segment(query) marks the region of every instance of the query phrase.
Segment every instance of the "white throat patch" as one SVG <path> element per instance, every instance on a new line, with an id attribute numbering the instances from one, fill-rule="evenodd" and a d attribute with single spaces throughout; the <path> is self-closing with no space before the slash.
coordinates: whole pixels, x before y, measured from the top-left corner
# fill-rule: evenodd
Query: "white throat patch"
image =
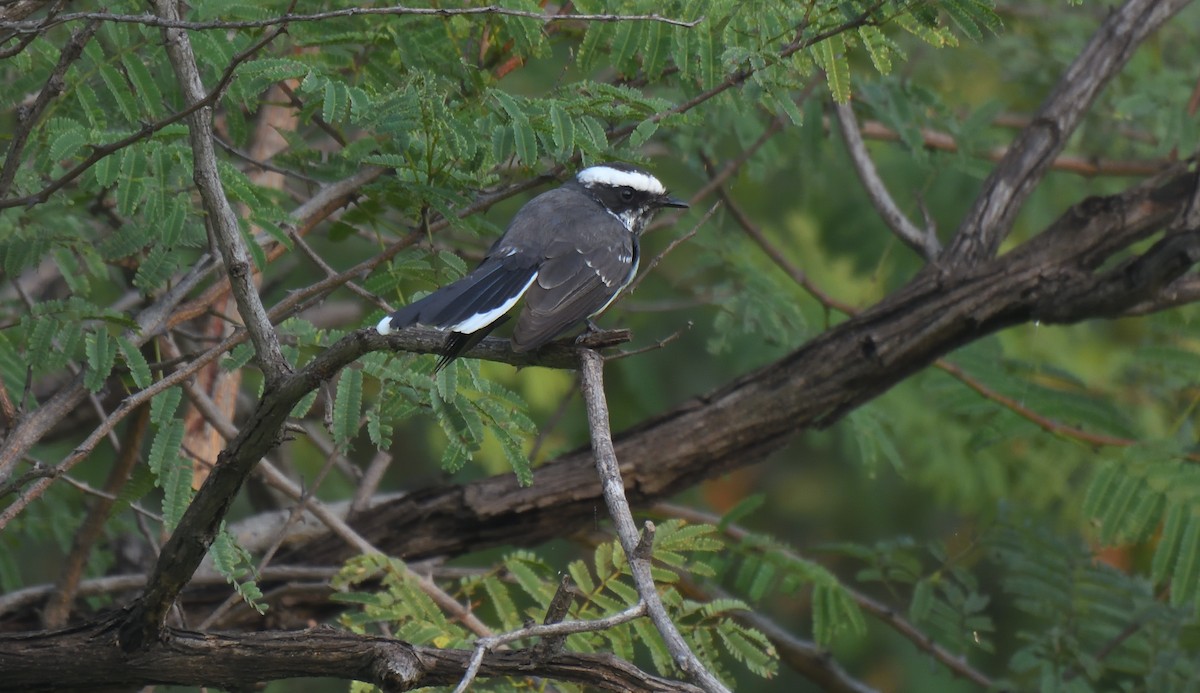
<path id="1" fill-rule="evenodd" d="M 588 167 L 575 175 L 578 182 L 586 186 L 597 184 L 619 187 L 627 187 L 657 195 L 664 195 L 666 190 L 662 183 L 652 175 L 635 171 L 625 171 L 603 165 Z"/>

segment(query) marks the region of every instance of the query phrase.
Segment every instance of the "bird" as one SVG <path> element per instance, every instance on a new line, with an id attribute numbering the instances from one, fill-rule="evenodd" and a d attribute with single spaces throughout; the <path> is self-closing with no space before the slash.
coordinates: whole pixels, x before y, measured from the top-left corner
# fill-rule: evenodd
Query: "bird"
<path id="1" fill-rule="evenodd" d="M 503 235 L 492 246 L 480 264 L 463 277 L 384 317 L 375 328 L 382 336 L 415 324 L 449 331 L 434 373 L 446 366 L 507 320 L 517 302 L 525 299 L 510 340 L 515 352 L 534 351 L 583 321 L 593 329 L 591 319 L 609 307 L 636 275 L 640 259 L 639 238 L 656 212 L 665 207 L 688 208 L 688 203 L 670 195 L 659 179 L 642 168 L 624 163 L 605 163 L 585 167 L 563 185 L 534 197 L 517 211 Z"/>

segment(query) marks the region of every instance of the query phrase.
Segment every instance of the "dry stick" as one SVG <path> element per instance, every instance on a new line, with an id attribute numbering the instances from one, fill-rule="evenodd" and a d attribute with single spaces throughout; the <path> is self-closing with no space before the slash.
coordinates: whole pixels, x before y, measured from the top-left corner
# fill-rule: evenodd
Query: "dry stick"
<path id="1" fill-rule="evenodd" d="M 353 517 L 367 509 L 372 504 L 372 500 L 384 476 L 394 459 L 390 452 L 385 450 L 378 450 L 363 473 L 347 511 L 347 517 Z"/>
<path id="2" fill-rule="evenodd" d="M 473 654 L 463 678 L 455 689 L 454 693 L 465 693 L 476 677 L 487 653 L 501 646 L 523 639 L 537 637 L 564 637 L 571 634 L 604 630 L 626 623 L 646 615 L 647 610 L 645 601 L 610 616 L 591 620 L 577 620 L 527 626 L 516 630 L 478 639 Z"/>
<path id="3" fill-rule="evenodd" d="M 988 676 L 970 666 L 966 661 L 937 644 L 931 637 L 909 622 L 890 607 L 843 584 L 845 591 L 858 606 L 893 628 L 917 647 L 931 656 L 956 675 L 987 689 L 991 689 L 994 683 Z M 722 518 L 710 513 L 665 502 L 654 504 L 652 510 L 665 516 L 679 518 L 694 523 L 709 524 L 721 527 L 724 534 L 737 541 L 745 541 L 753 536 L 753 532 L 735 524 L 727 524 L 722 527 Z M 799 562 L 808 560 L 787 549 L 778 549 L 785 555 Z"/>
<path id="4" fill-rule="evenodd" d="M 105 576 L 81 581 L 77 591 L 77 597 L 104 596 L 113 596 L 117 593 L 140 589 L 145 586 L 148 576 L 144 573 Z M 340 568 L 328 567 L 277 566 L 268 566 L 258 576 L 261 581 L 283 581 L 288 580 L 327 581 L 339 572 Z M 52 582 L 27 587 L 0 595 L 0 615 L 13 613 L 20 609 L 35 606 L 39 601 L 52 595 L 58 587 Z M 224 575 L 206 571 L 198 573 L 189 584 L 193 586 L 207 586 L 228 584 Z M 152 518 L 160 522 L 162 518 Z"/>
<path id="5" fill-rule="evenodd" d="M 193 157 L 194 179 L 200 193 L 206 216 L 207 225 L 213 233 L 222 256 L 239 313 L 255 349 L 255 360 L 263 372 L 268 391 L 291 369 L 282 353 L 277 334 L 263 305 L 253 278 L 254 264 L 242 235 L 239 220 L 228 200 L 218 171 L 212 133 L 212 108 L 204 105 L 186 118 Z M 203 103 L 206 96 L 188 35 L 183 29 L 163 29 L 167 53 L 187 104 Z M 166 19 L 178 20 L 178 7 L 175 0 L 155 0 L 156 11 Z"/>
<path id="6" fill-rule="evenodd" d="M 580 352 L 581 385 L 588 416 L 591 440 L 597 469 L 604 497 L 621 543 L 627 557 L 636 588 L 677 667 L 709 693 L 728 693 L 729 689 L 710 672 L 691 651 L 663 606 L 653 579 L 649 557 L 641 554 L 646 552 L 631 513 L 613 446 L 606 399 L 603 387 L 603 357 L 593 350 L 585 349 Z M 647 535 L 652 531 L 653 524 L 647 523 Z"/>
<path id="7" fill-rule="evenodd" d="M 1063 74 L 1034 116 L 1030 125 L 1018 135 L 986 181 L 942 257 L 951 265 L 961 263 L 972 266 L 992 257 L 1010 232 L 1017 215 L 1054 160 L 1062 150 L 1103 88 L 1121 70 L 1144 39 L 1187 4 L 1189 0 L 1128 0 L 1121 7 L 1109 13 L 1089 42 Z"/>
<path id="8" fill-rule="evenodd" d="M 869 199 L 886 224 L 902 241 L 929 261 L 934 261 L 941 249 L 935 229 L 932 225 L 924 230 L 919 229 L 899 208 L 888 191 L 866 149 L 852 106 L 848 103 L 834 103 L 834 109 L 841 128 L 848 152 Z"/>
<path id="9" fill-rule="evenodd" d="M 356 531 L 341 517 L 318 499 L 311 497 L 298 485 L 264 458 L 254 467 L 254 471 L 265 479 L 267 483 L 281 491 L 307 509 L 334 533 L 363 554 L 383 554 Z M 433 599 L 437 605 L 462 621 L 470 630 L 483 637 L 492 635 L 492 630 L 438 586 L 431 577 L 417 574 L 405 565 L 404 570 L 414 579 L 423 591 Z M 185 384 L 190 398 L 207 421 L 230 441 L 236 438 L 239 432 L 204 392 Z"/>
<path id="10" fill-rule="evenodd" d="M 85 494 L 106 500 L 115 504 L 119 499 L 118 494 L 95 488 L 84 482 L 74 478 L 68 474 L 62 474 L 61 477 L 64 482 Z M 139 504 L 135 502 L 129 504 L 129 508 L 136 513 L 144 518 L 160 523 L 163 521 L 161 515 L 147 510 Z"/>

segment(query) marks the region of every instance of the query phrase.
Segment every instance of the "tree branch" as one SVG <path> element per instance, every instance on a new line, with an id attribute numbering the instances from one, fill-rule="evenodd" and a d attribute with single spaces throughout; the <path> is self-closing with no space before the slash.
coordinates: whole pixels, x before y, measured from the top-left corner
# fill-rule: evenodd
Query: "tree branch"
<path id="1" fill-rule="evenodd" d="M 671 655 L 676 666 L 709 693 L 728 693 L 728 689 L 704 665 L 692 652 L 663 606 L 653 578 L 647 544 L 642 544 L 627 499 L 611 435 L 607 406 L 603 385 L 603 358 L 595 351 L 585 350 L 580 353 L 581 369 L 581 387 L 588 415 L 590 432 L 596 467 L 607 506 L 628 561 L 637 591 Z M 646 523 L 647 538 L 653 531 L 653 524 Z"/>
<path id="2" fill-rule="evenodd" d="M 934 261 L 941 249 L 935 228 L 919 229 L 899 208 L 889 193 L 866 149 L 853 108 L 849 103 L 842 104 L 834 102 L 834 109 L 841 128 L 848 152 L 869 199 L 889 229 L 907 245 L 928 261 Z"/>
<path id="3" fill-rule="evenodd" d="M 354 7 L 312 14 L 288 14 L 256 20 L 194 22 L 172 17 L 147 14 L 137 15 L 123 15 L 91 12 L 65 13 L 51 22 L 41 22 L 0 20 L 0 28 L 21 33 L 47 29 L 64 23 L 97 19 L 118 23 L 127 23 L 153 27 L 188 30 L 222 30 L 269 27 L 301 22 L 311 22 L 363 16 L 418 16 L 447 17 L 481 15 L 496 15 L 532 19 L 547 23 L 565 21 L 615 23 L 620 22 L 654 22 L 687 28 L 695 27 L 704 20 L 703 16 L 691 21 L 669 18 L 656 13 L 636 15 L 612 14 L 548 14 L 491 5 L 480 7 L 452 8 L 376 7 Z"/>
<path id="4" fill-rule="evenodd" d="M 157 684 L 203 686 L 244 691 L 261 682 L 298 677 L 330 677 L 371 682 L 389 691 L 405 691 L 435 685 L 452 685 L 460 679 L 474 652 L 424 647 L 389 638 L 340 632 L 326 627 L 303 631 L 271 631 L 256 633 L 204 633 L 168 628 L 159 639 L 136 653 L 123 652 L 115 639 L 119 616 L 81 628 L 21 635 L 0 636 L 0 691 L 94 690 Z M 491 653 L 478 668 L 482 676 L 546 677 L 605 690 L 696 693 L 695 687 L 653 676 L 614 656 L 565 653 L 540 661 L 532 660 L 526 651 L 504 651 Z"/>
<path id="5" fill-rule="evenodd" d="M 1121 7 L 1109 14 L 1087 45 L 1061 77 L 1028 126 L 1016 138 L 999 164 L 985 182 L 971 209 L 963 219 L 944 256 L 947 262 L 976 265 L 994 256 L 1001 243 L 1007 236 L 1018 213 L 1055 158 L 1061 151 L 1102 89 L 1122 69 L 1145 38 L 1186 5 L 1189 0 L 1128 0 Z"/>
<path id="6" fill-rule="evenodd" d="M 269 390 L 290 368 L 281 350 L 277 335 L 258 294 L 254 276 L 254 264 L 243 238 L 239 220 L 225 194 L 217 166 L 212 133 L 212 110 L 204 105 L 186 117 L 193 156 L 194 178 L 207 213 L 206 224 L 213 233 L 222 256 L 239 312 L 255 348 L 255 358 L 264 375 Z M 203 102 L 206 97 L 188 35 L 185 30 L 166 28 L 163 32 L 168 55 L 188 107 Z M 178 20 L 178 7 L 175 0 L 155 0 L 157 13 L 167 20 Z M 272 39 L 284 30 L 281 26 L 265 38 Z"/>

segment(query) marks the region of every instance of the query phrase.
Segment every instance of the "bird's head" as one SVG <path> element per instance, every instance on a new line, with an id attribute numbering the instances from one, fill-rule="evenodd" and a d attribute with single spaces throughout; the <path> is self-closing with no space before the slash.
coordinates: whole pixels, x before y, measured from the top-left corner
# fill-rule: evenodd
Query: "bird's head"
<path id="1" fill-rule="evenodd" d="M 664 185 L 654 176 L 643 169 L 623 163 L 608 163 L 588 167 L 576 173 L 576 181 L 598 201 L 607 211 L 622 222 L 628 230 L 634 233 L 641 233 L 656 211 L 663 207 L 687 208 L 688 204 L 680 199 L 670 196 Z"/>

